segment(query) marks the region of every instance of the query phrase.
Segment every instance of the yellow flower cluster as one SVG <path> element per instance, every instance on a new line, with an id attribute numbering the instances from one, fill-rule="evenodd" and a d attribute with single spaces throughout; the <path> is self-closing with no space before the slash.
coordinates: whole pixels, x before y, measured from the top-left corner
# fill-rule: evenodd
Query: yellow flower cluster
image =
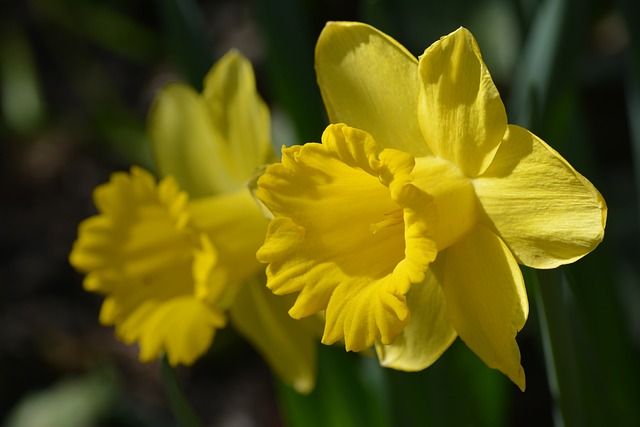
<path id="1" fill-rule="evenodd" d="M 269 111 L 256 93 L 252 67 L 235 51 L 225 56 L 206 77 L 203 95 L 177 83 L 160 92 L 150 114 L 149 129 L 161 182 L 139 168 L 113 175 L 112 180 L 94 191 L 99 214 L 82 223 L 70 262 L 86 274 L 85 289 L 106 295 L 100 318 L 103 324 L 114 325 L 121 340 L 139 343 L 141 360 L 151 360 L 166 351 L 172 364 L 193 362 L 209 348 L 216 330 L 224 326 L 229 313 L 234 326 L 261 351 L 276 373 L 304 392 L 314 387 L 315 341 L 322 327 L 315 313 L 324 313 L 323 344 L 343 342 L 347 350 L 360 351 L 375 346 L 381 365 L 411 371 L 427 368 L 459 337 L 489 366 L 500 370 L 524 391 L 525 382 L 516 335 L 526 323 L 529 307 L 519 264 L 537 268 L 551 268 L 577 260 L 594 249 L 603 238 L 607 208 L 596 188 L 548 145 L 526 129 L 508 124 L 505 109 L 471 32 L 461 28 L 430 46 L 418 60 L 390 37 L 363 23 L 327 23 L 316 47 L 316 73 L 330 122 L 320 142 L 282 149 L 282 161 L 269 166 L 258 181 L 257 196 L 274 218 L 267 221 L 244 185 L 260 165 L 275 161 L 269 145 Z"/>

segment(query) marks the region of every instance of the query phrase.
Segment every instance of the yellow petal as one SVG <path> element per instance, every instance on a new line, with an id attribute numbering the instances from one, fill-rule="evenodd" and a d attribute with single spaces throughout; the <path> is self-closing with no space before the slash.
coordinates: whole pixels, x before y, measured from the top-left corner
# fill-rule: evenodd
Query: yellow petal
<path id="1" fill-rule="evenodd" d="M 146 331 L 140 338 L 140 360 L 145 361 L 155 360 L 161 351 L 166 351 L 170 365 L 175 366 L 179 364 L 189 365 L 195 362 L 210 346 L 213 340 L 215 330 L 226 325 L 224 316 L 192 297 L 186 296 L 179 298 L 175 298 L 158 305 L 146 320 L 147 324 Z"/>
<path id="2" fill-rule="evenodd" d="M 421 283 L 413 285 L 407 296 L 407 303 L 411 313 L 410 321 L 399 336 L 389 346 L 377 342 L 376 349 L 381 365 L 387 367 L 407 371 L 418 371 L 426 368 L 435 362 L 458 336 L 447 315 L 445 297 L 437 277 L 433 271 L 437 260 L 426 273 L 425 280 Z"/>
<path id="3" fill-rule="evenodd" d="M 445 249 L 474 228 L 480 217 L 479 205 L 471 179 L 464 175 L 457 166 L 450 162 L 441 158 L 433 156 L 428 156 L 415 159 L 416 165 L 412 174 L 414 185 L 430 195 L 437 210 L 437 225 L 430 231 L 437 245 L 439 251 Z"/>
<path id="4" fill-rule="evenodd" d="M 417 156 L 428 154 L 429 150 L 422 137 L 416 115 L 420 88 L 417 73 L 417 59 L 392 38 L 372 27 L 361 23 L 339 22 L 329 22 L 323 30 L 316 45 L 315 64 L 318 82 L 329 118 L 332 123 L 344 122 L 350 126 L 365 130 L 371 134 L 379 145 L 383 147 L 401 149 Z"/>
<path id="5" fill-rule="evenodd" d="M 120 285 L 118 289 L 106 296 L 100 315 L 100 322 L 105 325 L 115 325 L 118 337 L 128 344 L 139 340 L 144 331 L 145 326 L 151 312 L 162 302 L 193 294 L 190 285 L 175 286 L 175 284 L 185 282 L 184 277 L 189 278 L 189 266 L 186 262 L 164 270 L 162 275 L 158 275 L 144 280 L 121 276 L 118 279 Z"/>
<path id="6" fill-rule="evenodd" d="M 197 299 L 213 303 L 218 301 L 224 289 L 225 275 L 218 275 L 214 274 L 218 261 L 218 253 L 206 234 L 202 233 L 199 235 L 200 241 L 200 246 L 193 249 L 192 274 L 194 285 L 194 294 Z"/>
<path id="7" fill-rule="evenodd" d="M 420 282 L 428 265 L 436 256 L 435 243 L 427 236 L 432 221 L 430 197 L 410 184 L 410 172 L 413 166 L 413 156 L 394 150 L 381 151 L 368 133 L 342 125 L 328 126 L 323 137 L 323 144 L 308 144 L 284 149 L 282 163 L 270 166 L 258 182 L 257 196 L 276 217 L 269 228 L 265 244 L 258 252 L 258 260 L 267 263 L 268 287 L 277 294 L 300 292 L 290 313 L 293 318 L 305 317 L 326 308 L 326 325 L 323 342 L 332 343 L 344 338 L 347 350 L 359 351 L 370 346 L 379 336 L 384 343 L 390 343 L 406 324 L 408 313 L 404 297 L 412 282 Z"/>
<path id="8" fill-rule="evenodd" d="M 214 128 L 207 105 L 203 97 L 185 84 L 174 83 L 166 86 L 157 94 L 149 113 L 148 122 L 148 130 L 151 144 L 159 174 L 163 176 L 171 175 L 176 178 L 180 186 L 195 198 L 236 190 L 242 186 L 242 181 L 234 178 L 229 169 L 231 162 L 226 151 L 227 142 L 220 130 Z"/>
<path id="9" fill-rule="evenodd" d="M 459 242 L 438 255 L 438 263 L 444 262 L 443 288 L 449 316 L 454 327 L 460 337 L 488 366 L 499 370 L 509 377 L 522 391 L 525 387 L 525 378 L 524 371 L 520 364 L 520 352 L 515 338 L 517 333 L 523 326 L 528 315 L 528 302 L 523 280 L 519 267 L 506 245 L 492 232 L 480 224 L 476 229 Z"/>
<path id="10" fill-rule="evenodd" d="M 161 176 L 172 175 L 193 199 L 240 189 L 257 167 L 272 160 L 274 156 L 270 141 L 270 118 L 268 108 L 256 91 L 254 74 L 250 62 L 237 51 L 230 51 L 214 65 L 205 78 L 204 93 L 200 95 L 187 85 L 176 83 L 168 85 L 158 93 L 150 110 L 148 121 L 149 134 L 158 169 Z"/>
<path id="11" fill-rule="evenodd" d="M 255 256 L 256 251 L 263 243 L 268 224 L 248 189 L 244 188 L 232 193 L 198 199 L 190 201 L 188 205 L 191 220 L 190 224 L 196 229 L 206 232 L 217 253 L 216 268 L 223 271 L 226 278 L 225 287 L 234 287 L 263 270 L 264 266 L 259 263 Z"/>
<path id="12" fill-rule="evenodd" d="M 254 73 L 250 62 L 238 50 L 231 50 L 218 61 L 204 79 L 204 96 L 212 125 L 225 142 L 223 156 L 229 161 L 226 165 L 233 179 L 243 183 L 249 179 L 258 167 L 275 159 L 270 140 L 270 116 L 268 108 L 256 90 Z"/>
<path id="13" fill-rule="evenodd" d="M 474 181 L 476 192 L 487 215 L 486 223 L 498 233 L 513 252 L 520 263 L 536 268 L 551 268 L 577 260 L 594 249 L 603 238 L 607 209 L 604 199 L 589 181 L 577 172 L 552 148 L 525 129 L 515 126 L 509 126 L 509 130 L 492 164 L 483 175 Z"/>
<path id="14" fill-rule="evenodd" d="M 420 58 L 419 71 L 421 84 L 418 116 L 422 132 L 426 141 L 434 154 L 454 163 L 471 178 L 483 172 L 491 162 L 506 130 L 507 120 L 505 109 L 498 92 L 483 61 L 477 44 L 471 33 L 463 27 L 431 45 Z"/>
<path id="15" fill-rule="evenodd" d="M 243 286 L 230 310 L 231 320 L 235 329 L 245 337 L 263 356 L 274 372 L 282 379 L 293 387 L 300 393 L 306 394 L 312 391 L 315 385 L 317 361 L 317 347 L 322 329 L 322 321 L 316 317 L 299 320 L 292 319 L 286 312 L 294 300 L 289 296 L 275 296 L 267 289 L 263 279 L 251 281 Z"/>
<path id="16" fill-rule="evenodd" d="M 102 294 L 106 294 L 117 291 L 121 285 L 118 276 L 113 272 L 103 272 L 98 273 L 96 272 L 89 272 L 83 280 L 83 288 L 87 291 Z"/>
<path id="17" fill-rule="evenodd" d="M 165 270 L 160 274 L 147 278 L 143 281 L 128 278 L 124 276 L 119 279 L 121 286 L 118 291 L 107 295 L 100 314 L 100 322 L 106 325 L 115 325 L 117 337 L 127 343 L 140 343 L 140 361 L 150 361 L 156 359 L 162 352 L 166 352 L 171 364 L 191 364 L 208 349 L 211 344 L 216 329 L 223 327 L 226 322 L 225 316 L 195 298 L 192 290 L 189 264 L 185 263 Z"/>

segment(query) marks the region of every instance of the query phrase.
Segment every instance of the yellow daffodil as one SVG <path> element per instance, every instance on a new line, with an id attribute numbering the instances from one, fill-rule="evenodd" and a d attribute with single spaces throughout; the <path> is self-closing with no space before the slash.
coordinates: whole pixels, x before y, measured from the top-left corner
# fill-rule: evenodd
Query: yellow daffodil
<path id="1" fill-rule="evenodd" d="M 316 50 L 316 68 L 319 85 L 331 122 L 318 143 L 284 149 L 281 163 L 270 166 L 258 182 L 258 197 L 274 215 L 258 258 L 267 264 L 268 287 L 276 294 L 298 293 L 289 315 L 299 319 L 324 310 L 326 323 L 322 341 L 328 345 L 343 340 L 347 350 L 361 351 L 375 344 L 379 359 L 384 366 L 411 371 L 429 367 L 458 336 L 489 366 L 500 370 L 523 390 L 526 382 L 515 337 L 528 317 L 528 300 L 518 263 L 536 268 L 551 268 L 577 260 L 594 249 L 603 238 L 607 209 L 599 192 L 547 144 L 524 128 L 508 124 L 504 107 L 471 33 L 463 27 L 430 46 L 418 60 L 388 35 L 361 23 L 329 23 L 320 36 Z"/>
<path id="2" fill-rule="evenodd" d="M 277 374 L 301 392 L 309 392 L 315 384 L 316 342 L 321 328 L 313 318 L 303 325 L 286 315 L 292 300 L 275 296 L 265 286 L 264 266 L 255 259 L 255 252 L 264 239 L 268 223 L 245 185 L 258 167 L 274 158 L 270 143 L 270 120 L 268 108 L 256 92 L 254 76 L 250 63 L 237 52 L 233 51 L 223 57 L 206 76 L 203 95 L 183 84 L 169 84 L 158 94 L 149 116 L 150 136 L 161 180 L 157 182 L 149 172 L 134 166 L 129 173 L 119 172 L 112 175 L 110 182 L 95 189 L 94 198 L 99 214 L 84 221 L 79 228 L 79 236 L 70 255 L 71 264 L 87 275 L 83 286 L 88 290 L 106 295 L 99 318 L 102 324 L 115 325 L 117 337 L 128 343 L 139 343 L 141 361 L 153 360 L 165 351 L 171 364 L 191 364 L 210 347 L 216 330 L 226 325 L 228 315 L 236 329 L 260 351 Z"/>

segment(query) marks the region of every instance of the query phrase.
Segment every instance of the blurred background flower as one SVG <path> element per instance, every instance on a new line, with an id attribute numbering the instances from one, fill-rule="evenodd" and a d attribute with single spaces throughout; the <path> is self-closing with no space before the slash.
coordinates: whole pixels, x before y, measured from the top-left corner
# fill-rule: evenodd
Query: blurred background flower
<path id="1" fill-rule="evenodd" d="M 7 426 L 175 426 L 163 393 L 157 364 L 139 364 L 136 349 L 115 341 L 112 329 L 98 325 L 100 298 L 82 291 L 81 278 L 68 264 L 67 258 L 79 221 L 95 213 L 90 192 L 117 170 L 128 170 L 132 163 L 151 168 L 145 125 L 147 112 L 155 91 L 168 81 L 185 80 L 199 91 L 205 71 L 230 48 L 240 49 L 255 64 L 258 89 L 273 111 L 273 145 L 318 141 L 326 121 L 313 69 L 314 43 L 327 20 L 359 20 L 373 25 L 398 40 L 417 57 L 427 45 L 462 25 L 474 33 L 514 123 L 528 127 L 561 153 L 601 191 L 610 209 L 604 244 L 574 266 L 537 275 L 524 271 L 532 303 L 530 320 L 517 338 L 528 377 L 527 392 L 521 393 L 496 371 L 488 369 L 458 341 L 432 368 L 412 374 L 379 369 L 376 360 L 321 346 L 318 388 L 311 396 L 302 397 L 272 378 L 256 353 L 232 331 L 220 333 L 211 351 L 191 368 L 178 373 L 206 426 L 426 425 L 640 425 L 640 317 L 639 222 L 638 201 L 640 152 L 640 9 L 633 0 L 451 0 L 443 3 L 408 0 L 255 0 L 251 1 L 139 0 L 29 0 L 0 3 L 0 246 L 0 420 Z"/>

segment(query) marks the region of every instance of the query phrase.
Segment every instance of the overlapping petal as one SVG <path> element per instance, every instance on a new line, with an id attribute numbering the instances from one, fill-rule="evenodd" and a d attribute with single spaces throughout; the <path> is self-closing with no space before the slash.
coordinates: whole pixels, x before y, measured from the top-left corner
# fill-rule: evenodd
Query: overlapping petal
<path id="1" fill-rule="evenodd" d="M 385 345 L 380 343 L 376 344 L 377 355 L 382 366 L 407 371 L 418 371 L 426 368 L 436 361 L 449 347 L 458 335 L 450 322 L 447 312 L 445 297 L 438 277 L 435 273 L 436 262 L 428 270 L 422 283 L 413 285 L 407 296 L 407 304 L 411 312 L 411 320 L 401 333 L 391 344 Z"/>
<path id="2" fill-rule="evenodd" d="M 529 308 L 524 282 L 518 264 L 505 244 L 491 231 L 483 225 L 479 225 L 476 229 L 457 243 L 438 255 L 437 263 L 443 270 L 442 283 L 449 317 L 455 329 L 464 342 L 490 367 L 498 369 L 510 378 L 522 391 L 525 387 L 525 378 L 524 371 L 520 364 L 520 352 L 515 338 L 527 319 Z"/>
<path id="3" fill-rule="evenodd" d="M 190 223 L 193 227 L 206 233 L 218 253 L 216 267 L 224 277 L 225 288 L 230 291 L 252 277 L 264 270 L 264 266 L 257 261 L 255 257 L 256 249 L 263 243 L 267 228 L 268 221 L 257 207 L 251 193 L 244 188 L 235 192 L 211 197 L 205 197 L 190 201 L 187 207 L 191 219 Z"/>
<path id="4" fill-rule="evenodd" d="M 161 176 L 173 175 L 180 185 L 193 198 L 239 190 L 258 166 L 271 160 L 273 155 L 270 143 L 270 118 L 268 109 L 256 91 L 253 71 L 248 60 L 234 50 L 219 60 L 206 77 L 204 94 L 200 95 L 187 85 L 179 83 L 169 84 L 159 92 L 149 113 L 148 128 L 156 163 Z"/>
<path id="5" fill-rule="evenodd" d="M 577 260 L 594 249 L 603 240 L 607 211 L 605 201 L 595 187 L 554 150 L 537 137 L 525 129 L 511 125 L 492 164 L 473 184 L 486 214 L 485 222 L 499 234 L 521 263 L 536 268 L 551 268 Z"/>
<path id="6" fill-rule="evenodd" d="M 343 123 L 356 128 L 367 130 L 381 147 L 402 149 L 417 156 L 427 154 L 429 150 L 422 137 L 416 115 L 420 88 L 418 79 L 416 58 L 401 45 L 389 36 L 366 24 L 351 22 L 329 22 L 320 35 L 316 46 L 315 63 L 318 83 L 330 121 L 334 123 Z"/>
<path id="7" fill-rule="evenodd" d="M 225 326 L 226 322 L 226 316 L 191 296 L 185 296 L 167 301 L 151 312 L 148 321 L 147 331 L 140 336 L 140 359 L 150 361 L 156 359 L 160 351 L 166 349 L 169 363 L 174 366 L 179 364 L 190 365 L 207 351 L 213 341 L 215 331 Z"/>
<path id="8" fill-rule="evenodd" d="M 452 162 L 470 177 L 475 177 L 484 171 L 491 162 L 506 130 L 507 120 L 505 109 L 498 92 L 482 59 L 476 42 L 471 33 L 463 27 L 431 45 L 420 58 L 419 73 L 421 83 L 418 116 L 424 138 L 434 154 Z"/>
<path id="9" fill-rule="evenodd" d="M 235 304 L 231 307 L 230 314 L 232 325 L 257 348 L 276 374 L 295 388 L 300 393 L 309 393 L 315 386 L 317 351 L 318 340 L 322 332 L 322 321 L 314 316 L 300 320 L 294 320 L 286 312 L 295 299 L 291 296 L 275 296 L 266 288 L 264 278 L 251 280 L 239 293 Z"/>
<path id="10" fill-rule="evenodd" d="M 156 359 L 161 352 L 165 351 L 172 365 L 192 363 L 210 347 L 215 331 L 226 324 L 225 315 L 194 297 L 188 286 L 176 286 L 176 283 L 184 283 L 189 271 L 188 263 L 164 271 L 160 274 L 147 279 L 143 282 L 121 277 L 119 281 L 122 286 L 120 291 L 109 294 L 104 301 L 100 316 L 101 323 L 107 325 L 115 325 L 116 335 L 126 343 L 138 342 L 140 346 L 140 361 L 150 361 Z"/>
<path id="11" fill-rule="evenodd" d="M 231 177 L 228 171 L 228 156 L 225 152 L 223 135 L 209 123 L 209 112 L 204 98 L 189 86 L 179 83 L 166 85 L 157 95 L 149 113 L 148 124 L 148 131 L 158 171 L 163 176 L 174 175 L 182 189 L 183 187 L 194 198 L 225 192 L 238 190 L 242 184 Z"/>
<path id="12" fill-rule="evenodd" d="M 251 63 L 238 50 L 231 50 L 218 61 L 205 77 L 203 96 L 207 106 L 212 127 L 221 134 L 225 142 L 224 149 L 219 155 L 228 156 L 227 168 L 231 178 L 243 184 L 254 172 L 257 167 L 275 159 L 271 142 L 269 109 L 256 90 L 255 77 Z"/>
<path id="13" fill-rule="evenodd" d="M 422 281 L 427 265 L 435 258 L 435 244 L 427 236 L 429 226 L 419 221 L 416 209 L 429 212 L 430 198 L 409 183 L 408 174 L 414 165 L 412 157 L 399 152 L 381 151 L 368 133 L 340 125 L 328 127 L 323 136 L 323 144 L 308 144 L 283 150 L 283 163 L 270 166 L 259 181 L 258 197 L 277 217 L 270 225 L 264 246 L 258 251 L 258 258 L 267 264 L 268 286 L 277 294 L 300 292 L 290 314 L 295 318 L 305 317 L 326 308 L 326 323 L 323 342 L 332 343 L 344 338 L 347 350 L 362 350 L 372 345 L 379 336 L 384 343 L 390 343 L 409 320 L 405 297 L 412 282 Z"/>

